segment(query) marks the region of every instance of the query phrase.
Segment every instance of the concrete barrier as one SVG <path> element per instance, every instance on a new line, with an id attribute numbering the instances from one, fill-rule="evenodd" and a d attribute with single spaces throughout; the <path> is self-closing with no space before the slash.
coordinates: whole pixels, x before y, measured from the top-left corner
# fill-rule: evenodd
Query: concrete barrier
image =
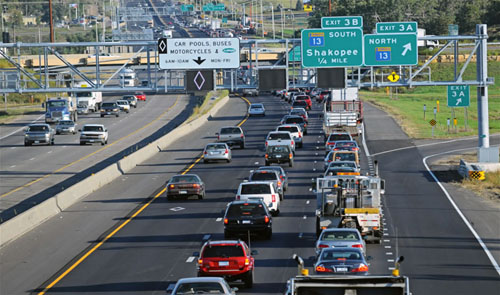
<path id="1" fill-rule="evenodd" d="M 458 172 L 462 177 L 471 179 L 480 180 L 485 180 L 485 172 L 491 172 L 500 171 L 500 163 L 469 163 L 462 159 L 461 160 L 458 168 Z"/>
<path id="2" fill-rule="evenodd" d="M 209 118 L 217 113 L 228 101 L 230 97 L 226 96 L 220 100 L 205 114 L 187 124 L 183 124 L 165 135 L 126 157 L 116 163 L 112 164 L 96 173 L 69 187 L 63 191 L 0 225 L 0 247 L 26 233 L 50 218 L 65 210 L 75 203 L 83 197 L 97 190 L 132 169 L 137 165 L 152 157 L 162 149 L 167 148 L 170 144 L 206 123 Z"/>

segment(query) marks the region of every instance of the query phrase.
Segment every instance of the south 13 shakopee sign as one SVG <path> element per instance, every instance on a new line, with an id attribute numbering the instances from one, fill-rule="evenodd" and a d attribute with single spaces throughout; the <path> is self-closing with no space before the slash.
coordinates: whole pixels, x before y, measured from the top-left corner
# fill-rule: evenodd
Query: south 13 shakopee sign
<path id="1" fill-rule="evenodd" d="M 232 69 L 239 68 L 240 64 L 239 47 L 239 38 L 176 38 L 170 39 L 159 39 L 158 43 L 159 59 L 159 69 Z"/>

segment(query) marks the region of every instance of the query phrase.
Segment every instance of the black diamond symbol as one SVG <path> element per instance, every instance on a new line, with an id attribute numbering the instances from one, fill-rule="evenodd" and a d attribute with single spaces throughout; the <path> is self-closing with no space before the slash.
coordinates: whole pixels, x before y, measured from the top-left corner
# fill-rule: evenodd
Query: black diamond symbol
<path id="1" fill-rule="evenodd" d="M 159 39 L 158 45 L 159 53 L 167 53 L 167 48 L 166 39 Z"/>
<path id="2" fill-rule="evenodd" d="M 194 79 L 194 82 L 198 89 L 199 90 L 201 90 L 205 82 L 205 79 L 200 71 L 198 71 Z"/>

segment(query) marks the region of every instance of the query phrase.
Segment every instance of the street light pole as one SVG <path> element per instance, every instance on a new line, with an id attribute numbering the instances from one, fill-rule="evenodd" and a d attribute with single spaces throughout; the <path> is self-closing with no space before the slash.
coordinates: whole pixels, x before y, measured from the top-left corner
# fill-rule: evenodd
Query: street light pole
<path id="1" fill-rule="evenodd" d="M 264 39 L 264 24 L 263 13 L 263 9 L 262 0 L 260 0 L 260 4 L 261 16 L 261 22 L 262 36 Z"/>
<path id="2" fill-rule="evenodd" d="M 52 0 L 49 0 L 49 15 L 50 21 L 49 19 L 50 36 L 50 42 L 53 43 L 54 43 L 54 30 L 53 23 L 52 6 Z"/>
<path id="3" fill-rule="evenodd" d="M 284 39 L 284 17 L 283 8 L 280 9 L 281 15 L 281 20 L 282 26 L 281 35 L 281 39 Z"/>
<path id="4" fill-rule="evenodd" d="M 274 10 L 272 2 L 271 4 L 272 20 L 272 25 L 273 35 L 273 39 L 275 39 L 275 30 L 274 15 Z"/>

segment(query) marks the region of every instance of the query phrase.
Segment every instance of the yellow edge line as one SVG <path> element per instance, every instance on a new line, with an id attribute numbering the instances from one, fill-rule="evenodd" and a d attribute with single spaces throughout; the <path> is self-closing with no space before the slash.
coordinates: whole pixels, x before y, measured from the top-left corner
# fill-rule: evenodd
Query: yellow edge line
<path id="1" fill-rule="evenodd" d="M 73 270 L 95 251 L 133 219 L 151 204 L 155 200 L 167 190 L 164 188 L 150 200 L 145 204 L 126 220 L 110 233 L 101 241 L 94 246 L 67 269 L 41 291 L 37 295 L 44 295 L 48 291 L 68 274 Z M 203 156 L 198 157 L 196 161 L 187 168 L 181 173 L 183 175 L 190 171 L 203 157 Z M 237 126 L 241 126 L 245 122 L 246 122 L 249 116 L 247 114 L 244 120 L 240 122 Z M 240 96 L 247 104 L 250 104 L 249 100 L 244 97 Z"/>
<path id="2" fill-rule="evenodd" d="M 109 148 L 115 144 L 133 135 L 146 128 L 158 120 L 173 108 L 177 103 L 179 99 L 179 95 L 174 104 L 152 121 L 149 123 L 129 134 L 91 153 L 62 167 L 52 172 L 32 181 L 17 188 L 13 190 L 0 195 L 0 199 L 1 198 L 5 197 L 22 189 L 30 186 L 54 174 L 62 171 L 67 168 L 100 152 L 104 150 Z"/>

